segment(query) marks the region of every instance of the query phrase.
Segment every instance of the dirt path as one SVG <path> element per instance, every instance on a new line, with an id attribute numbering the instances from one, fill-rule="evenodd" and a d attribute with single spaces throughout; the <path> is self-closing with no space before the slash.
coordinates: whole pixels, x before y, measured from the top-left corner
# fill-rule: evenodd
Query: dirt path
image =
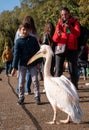
<path id="1" fill-rule="evenodd" d="M 51 121 L 53 117 L 53 111 L 46 97 L 45 93 L 43 93 L 43 82 L 40 82 L 41 100 L 42 104 L 38 106 L 38 105 L 35 104 L 35 101 L 33 91 L 33 86 L 32 89 L 32 94 L 28 96 L 25 96 L 25 101 L 24 105 L 17 105 L 17 102 L 18 98 L 16 94 L 16 89 L 17 81 L 16 77 L 5 77 L 5 71 L 2 71 L 1 75 L 0 73 L 0 77 L 2 78 L 2 81 L 0 81 L 0 130 L 89 130 L 89 86 L 85 87 L 85 82 L 88 82 L 89 82 L 89 78 L 85 81 L 82 78 L 79 82 L 79 86 L 80 90 L 78 90 L 79 95 L 80 99 L 80 105 L 84 113 L 81 124 L 75 124 L 72 122 L 71 122 L 68 124 L 50 125 L 46 124 L 47 121 Z M 64 119 L 66 118 L 66 114 L 62 112 L 58 111 L 57 116 L 57 120 Z"/>

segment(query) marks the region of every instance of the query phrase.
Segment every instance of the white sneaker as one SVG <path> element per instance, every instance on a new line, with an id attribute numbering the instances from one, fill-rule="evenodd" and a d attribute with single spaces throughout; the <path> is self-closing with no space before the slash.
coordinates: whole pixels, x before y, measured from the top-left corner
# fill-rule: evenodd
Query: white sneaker
<path id="1" fill-rule="evenodd" d="M 45 92 L 45 89 L 43 89 L 43 92 Z"/>
<path id="2" fill-rule="evenodd" d="M 87 83 L 84 85 L 89 86 L 89 83 Z"/>
<path id="3" fill-rule="evenodd" d="M 29 93 L 27 92 L 24 93 L 25 95 L 29 95 Z"/>

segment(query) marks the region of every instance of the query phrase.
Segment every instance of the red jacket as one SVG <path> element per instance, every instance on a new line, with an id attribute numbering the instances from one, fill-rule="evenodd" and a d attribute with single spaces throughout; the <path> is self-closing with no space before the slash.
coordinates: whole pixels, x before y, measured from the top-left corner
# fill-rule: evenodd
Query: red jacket
<path id="1" fill-rule="evenodd" d="M 72 17 L 71 17 L 68 22 L 67 24 L 69 25 L 70 33 L 69 34 L 66 32 L 67 28 L 64 24 L 63 26 L 63 23 L 61 19 L 59 19 L 57 24 L 56 27 L 55 32 L 53 36 L 53 41 L 56 42 L 57 45 L 63 44 L 67 44 L 67 48 L 71 50 L 77 50 L 78 48 L 78 43 L 77 39 L 80 35 L 80 27 L 79 22 Z M 62 35 L 58 36 L 58 31 L 61 30 L 61 34 Z"/>

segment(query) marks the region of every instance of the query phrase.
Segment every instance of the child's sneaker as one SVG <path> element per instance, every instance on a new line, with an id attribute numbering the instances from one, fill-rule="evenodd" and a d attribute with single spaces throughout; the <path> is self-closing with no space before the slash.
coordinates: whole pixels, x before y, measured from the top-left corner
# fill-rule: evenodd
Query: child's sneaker
<path id="1" fill-rule="evenodd" d="M 27 95 L 31 95 L 31 92 L 26 92 L 23 94 Z"/>
<path id="2" fill-rule="evenodd" d="M 18 104 L 22 105 L 24 101 L 24 97 L 20 98 L 19 97 Z"/>
<path id="3" fill-rule="evenodd" d="M 39 105 L 41 104 L 40 97 L 38 95 L 36 98 L 35 96 L 36 102 L 36 104 Z"/>
<path id="4" fill-rule="evenodd" d="M 86 86 L 89 86 L 89 83 L 85 83 Z"/>
<path id="5" fill-rule="evenodd" d="M 45 93 L 46 92 L 44 87 L 43 92 Z"/>

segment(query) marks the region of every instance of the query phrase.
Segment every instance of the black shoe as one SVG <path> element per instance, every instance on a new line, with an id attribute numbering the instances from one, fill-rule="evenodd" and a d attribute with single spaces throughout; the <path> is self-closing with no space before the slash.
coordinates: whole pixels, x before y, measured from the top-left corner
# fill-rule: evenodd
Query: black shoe
<path id="1" fill-rule="evenodd" d="M 1 81 L 2 81 L 1 77 L 0 80 Z"/>
<path id="2" fill-rule="evenodd" d="M 78 90 L 79 90 L 78 86 L 75 86 L 77 91 Z"/>
<path id="3" fill-rule="evenodd" d="M 38 95 L 36 98 L 35 96 L 36 102 L 36 104 L 39 105 L 41 104 L 40 97 Z"/>
<path id="4" fill-rule="evenodd" d="M 24 97 L 20 98 L 19 97 L 18 104 L 22 105 L 24 101 Z"/>

